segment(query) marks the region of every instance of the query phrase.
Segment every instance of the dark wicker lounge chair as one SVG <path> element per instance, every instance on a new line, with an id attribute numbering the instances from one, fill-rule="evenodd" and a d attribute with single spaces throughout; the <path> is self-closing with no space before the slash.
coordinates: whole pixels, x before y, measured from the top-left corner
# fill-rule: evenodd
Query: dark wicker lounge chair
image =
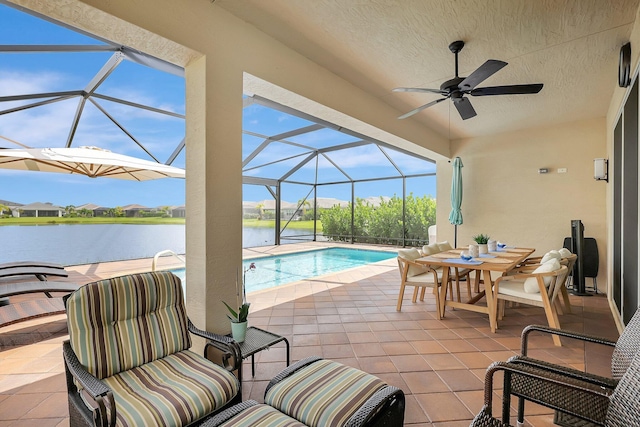
<path id="1" fill-rule="evenodd" d="M 537 369 L 546 370 L 554 374 L 582 384 L 586 387 L 596 386 L 611 390 L 615 388 L 619 380 L 625 373 L 633 358 L 640 351 L 640 310 L 638 310 L 625 328 L 617 341 L 612 341 L 598 337 L 567 331 L 559 330 L 539 325 L 531 325 L 524 329 L 522 334 L 521 355 L 512 357 L 508 362 L 531 366 Z M 528 340 L 531 332 L 539 332 L 559 335 L 564 337 L 602 345 L 614 347 L 611 363 L 612 377 L 604 377 L 567 367 L 528 357 Z M 511 385 L 513 394 L 520 396 L 518 407 L 518 420 L 522 422 L 524 411 L 524 400 L 533 400 L 545 406 L 552 407 L 560 406 L 566 409 L 556 411 L 556 423 L 560 425 L 582 425 L 586 419 L 591 422 L 598 424 L 603 422 L 605 413 L 601 411 L 591 415 L 580 409 L 580 402 L 574 401 L 576 407 L 572 406 L 572 402 L 557 403 L 565 397 L 551 386 L 545 384 L 543 393 L 539 390 L 542 386 L 533 380 L 521 382 L 516 377 Z"/>
<path id="2" fill-rule="evenodd" d="M 606 402 L 601 423 L 597 424 L 607 427 L 640 427 L 640 354 L 636 354 L 625 373 L 617 384 L 614 390 L 595 386 L 586 388 L 583 383 L 568 381 L 566 377 L 557 375 L 549 371 L 538 369 L 532 366 L 507 362 L 496 362 L 488 368 L 485 379 L 484 405 L 469 427 L 509 427 L 510 394 L 507 387 L 504 391 L 502 420 L 494 418 L 492 412 L 493 378 L 494 373 L 500 371 L 504 372 L 505 377 L 518 378 L 523 382 L 531 381 L 542 386 L 538 392 L 545 394 L 552 390 L 561 390 L 565 401 L 574 400 L 581 402 L 582 411 L 592 412 L 592 405 L 596 402 Z"/>
<path id="3" fill-rule="evenodd" d="M 17 267 L 34 267 L 55 268 L 64 270 L 64 266 L 60 264 L 40 261 L 34 261 L 28 260 L 26 261 L 21 261 L 5 263 L 0 263 L 0 270 L 8 268 Z"/>
<path id="4" fill-rule="evenodd" d="M 20 276 L 27 275 L 34 275 L 40 280 L 46 280 L 47 276 L 68 277 L 68 272 L 63 268 L 35 266 L 11 266 L 0 269 L 0 277 Z"/>

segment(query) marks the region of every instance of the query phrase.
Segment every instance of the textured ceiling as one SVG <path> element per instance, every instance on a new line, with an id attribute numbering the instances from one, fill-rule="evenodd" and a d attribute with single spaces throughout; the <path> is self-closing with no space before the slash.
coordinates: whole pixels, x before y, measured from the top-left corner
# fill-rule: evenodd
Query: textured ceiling
<path id="1" fill-rule="evenodd" d="M 436 94 L 392 93 L 394 86 L 438 88 L 442 82 L 454 77 L 454 56 L 447 47 L 452 41 L 463 40 L 466 44 L 459 56 L 459 76 L 467 76 L 488 59 L 499 59 L 509 64 L 477 87 L 543 82 L 544 88 L 536 95 L 469 97 L 478 115 L 466 121 L 461 120 L 451 101 L 442 102 L 406 120 L 420 121 L 446 137 L 455 138 L 493 134 L 524 128 L 546 126 L 588 118 L 604 117 L 617 84 L 617 67 L 619 47 L 629 40 L 639 0 L 217 0 L 215 4 L 224 8 L 317 63 L 396 108 L 399 115 L 440 97 Z"/>

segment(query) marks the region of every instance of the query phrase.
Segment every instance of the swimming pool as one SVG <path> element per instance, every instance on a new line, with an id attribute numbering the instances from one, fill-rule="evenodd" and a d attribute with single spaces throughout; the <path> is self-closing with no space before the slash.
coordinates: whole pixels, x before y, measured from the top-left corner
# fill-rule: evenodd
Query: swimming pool
<path id="1" fill-rule="evenodd" d="M 318 250 L 307 251 L 259 258 L 248 259 L 243 261 L 243 268 L 247 269 L 252 262 L 256 265 L 255 270 L 246 272 L 246 292 L 248 293 L 318 276 L 397 257 L 396 252 L 343 248 L 327 248 Z M 185 269 L 173 270 L 184 282 L 185 276 Z"/>

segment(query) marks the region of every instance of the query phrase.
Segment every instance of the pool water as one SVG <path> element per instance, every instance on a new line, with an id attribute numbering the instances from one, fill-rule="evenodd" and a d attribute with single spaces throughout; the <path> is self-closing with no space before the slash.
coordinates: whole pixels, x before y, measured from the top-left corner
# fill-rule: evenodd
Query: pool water
<path id="1" fill-rule="evenodd" d="M 243 260 L 243 268 L 247 270 L 251 262 L 255 264 L 256 268 L 247 272 L 245 276 L 247 293 L 265 289 L 326 274 L 340 271 L 396 257 L 398 253 L 381 251 L 343 248 L 329 248 L 288 254 Z M 184 281 L 185 277 L 185 269 L 173 271 Z"/>

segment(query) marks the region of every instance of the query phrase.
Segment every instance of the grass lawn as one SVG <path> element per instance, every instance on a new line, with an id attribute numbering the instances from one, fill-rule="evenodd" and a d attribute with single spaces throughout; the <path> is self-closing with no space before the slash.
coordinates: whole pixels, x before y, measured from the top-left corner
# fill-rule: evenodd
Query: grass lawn
<path id="1" fill-rule="evenodd" d="M 64 217 L 26 217 L 12 218 L 0 218 L 0 225 L 43 225 L 66 224 L 185 224 L 185 218 L 161 218 L 157 217 L 141 218 L 111 217 L 93 217 L 89 218 L 77 217 L 72 218 Z M 275 220 L 253 220 L 243 220 L 243 227 L 252 228 L 275 228 Z M 293 221 L 288 224 L 288 229 L 296 229 L 313 230 L 313 221 Z M 322 231 L 322 225 L 318 220 L 318 232 Z"/>
<path id="2" fill-rule="evenodd" d="M 73 218 L 63 217 L 22 217 L 18 218 L 0 218 L 0 225 L 38 225 L 71 224 L 185 224 L 185 218 L 160 218 L 156 217 L 142 218 L 105 217 L 95 217 L 89 218 L 77 217 Z"/>

